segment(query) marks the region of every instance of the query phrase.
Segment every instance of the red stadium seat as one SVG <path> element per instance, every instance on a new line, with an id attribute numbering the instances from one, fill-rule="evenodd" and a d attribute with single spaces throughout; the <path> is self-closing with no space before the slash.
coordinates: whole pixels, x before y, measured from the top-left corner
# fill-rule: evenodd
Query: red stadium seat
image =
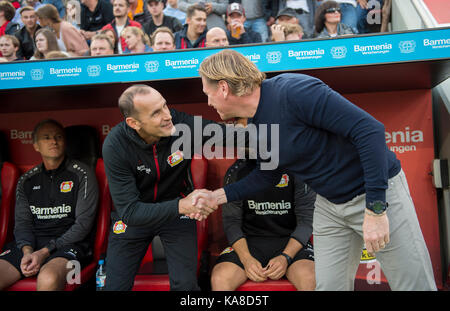
<path id="1" fill-rule="evenodd" d="M 9 162 L 0 163 L 1 184 L 0 221 L 0 252 L 4 245 L 9 242 L 13 239 L 14 219 L 15 193 L 17 184 L 20 174 L 19 169 L 13 164 Z"/>
<path id="2" fill-rule="evenodd" d="M 144 258 L 142 261 L 140 269 L 136 276 L 132 290 L 135 291 L 170 291 L 169 275 L 165 274 L 157 274 L 153 273 L 156 265 L 155 261 L 153 259 L 152 245 L 150 245 Z M 191 162 L 191 173 L 194 186 L 195 189 L 202 189 L 206 187 L 207 171 L 207 160 L 203 158 L 198 158 L 194 157 Z M 207 246 L 208 231 L 207 224 L 207 220 L 197 222 L 198 254 L 197 276 L 199 274 L 201 257 Z"/>
<path id="3" fill-rule="evenodd" d="M 98 159 L 96 165 L 96 176 L 98 181 L 99 191 L 99 205 L 97 214 L 96 231 L 94 246 L 93 258 L 91 262 L 81 270 L 80 277 L 81 284 L 66 284 L 65 291 L 70 291 L 74 290 L 92 278 L 95 274 L 97 266 L 100 256 L 106 252 L 107 241 L 110 221 L 110 213 L 112 205 L 112 201 L 110 195 L 109 188 L 105 173 L 103 159 Z M 22 279 L 7 289 L 9 291 L 35 291 L 37 283 L 36 281 L 36 277 Z"/>
<path id="4" fill-rule="evenodd" d="M 246 281 L 246 282 L 236 289 L 236 291 L 296 291 L 296 287 L 285 278 L 283 278 L 279 280 L 269 280 L 262 282 L 256 282 L 249 280 Z"/>

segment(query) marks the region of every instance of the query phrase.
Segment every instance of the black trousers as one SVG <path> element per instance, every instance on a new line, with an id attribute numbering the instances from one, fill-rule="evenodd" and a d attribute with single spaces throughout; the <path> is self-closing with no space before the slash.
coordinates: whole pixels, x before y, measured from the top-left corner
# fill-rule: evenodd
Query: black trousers
<path id="1" fill-rule="evenodd" d="M 127 226 L 125 232 L 118 234 L 113 232 L 113 224 L 110 232 L 106 260 L 106 273 L 105 290 L 116 291 L 128 291 L 132 289 L 135 277 L 139 269 L 142 260 L 151 242 L 157 234 L 160 238 L 165 252 L 170 282 L 170 286 L 171 290 L 180 290 L 187 291 L 200 290 L 197 281 L 197 233 L 195 220 L 178 218 L 175 220 L 164 224 L 157 228 L 151 228 Z"/>

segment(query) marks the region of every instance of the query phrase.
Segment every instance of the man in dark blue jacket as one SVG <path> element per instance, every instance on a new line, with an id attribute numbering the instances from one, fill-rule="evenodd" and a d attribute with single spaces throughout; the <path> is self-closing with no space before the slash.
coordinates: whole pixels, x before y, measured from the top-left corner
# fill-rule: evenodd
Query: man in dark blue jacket
<path id="1" fill-rule="evenodd" d="M 249 198 L 280 181 L 280 170 L 286 170 L 307 184 L 317 193 L 313 227 L 316 267 L 316 290 L 352 290 L 361 252 L 365 243 L 368 253 L 375 253 L 392 290 L 436 290 L 431 260 L 422 234 L 400 162 L 386 146 L 384 125 L 315 78 L 299 74 L 282 74 L 266 80 L 265 74 L 259 71 L 254 64 L 237 51 L 224 50 L 203 60 L 199 70 L 203 84 L 203 91 L 208 97 L 208 104 L 217 110 L 223 120 L 235 117 L 250 118 L 249 122 L 255 125 L 278 125 L 279 133 L 278 142 L 268 135 L 269 145 L 279 146 L 279 150 L 271 150 L 279 169 L 266 170 L 267 160 L 260 156 L 258 168 L 239 181 L 209 194 L 204 193 L 197 196 L 220 204 Z"/>

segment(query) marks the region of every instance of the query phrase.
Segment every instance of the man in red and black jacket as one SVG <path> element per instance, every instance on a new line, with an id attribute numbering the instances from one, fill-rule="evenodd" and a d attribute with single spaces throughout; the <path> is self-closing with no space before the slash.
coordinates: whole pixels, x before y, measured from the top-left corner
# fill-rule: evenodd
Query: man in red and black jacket
<path id="1" fill-rule="evenodd" d="M 130 7 L 130 4 L 128 0 L 113 0 L 112 2 L 113 8 L 113 12 L 114 18 L 111 23 L 108 24 L 103 27 L 102 30 L 110 29 L 114 31 L 116 38 L 119 38 L 119 45 L 118 43 L 119 54 L 121 54 L 127 47 L 125 40 L 121 35 L 122 30 L 126 27 L 131 26 L 135 27 L 142 28 L 142 25 L 138 22 L 129 19 L 128 15 L 128 11 Z"/>
<path id="2" fill-rule="evenodd" d="M 190 171 L 190 163 L 194 152 L 208 140 L 210 136 L 193 137 L 197 130 L 203 133 L 206 126 L 220 127 L 226 135 L 227 127 L 168 108 L 166 101 L 158 91 L 146 85 L 134 85 L 126 90 L 119 99 L 119 107 L 125 120 L 113 128 L 106 138 L 102 148 L 106 172 L 115 209 L 112 213 L 112 227 L 109 238 L 106 261 L 107 271 L 105 290 L 131 290 L 135 276 L 145 253 L 154 236 L 158 235 L 164 247 L 169 274 L 171 290 L 199 290 L 197 283 L 197 245 L 196 222 L 186 216 L 197 211 L 192 205 L 193 186 Z M 174 136 L 176 130 L 181 130 L 190 143 L 179 145 L 179 137 Z"/>
<path id="3" fill-rule="evenodd" d="M 207 15 L 205 7 L 200 4 L 194 4 L 188 8 L 186 18 L 186 23 L 183 28 L 183 29 L 175 33 L 175 44 L 177 49 L 186 49 L 191 48 L 206 47 L 206 39 L 207 27 L 206 23 Z"/>

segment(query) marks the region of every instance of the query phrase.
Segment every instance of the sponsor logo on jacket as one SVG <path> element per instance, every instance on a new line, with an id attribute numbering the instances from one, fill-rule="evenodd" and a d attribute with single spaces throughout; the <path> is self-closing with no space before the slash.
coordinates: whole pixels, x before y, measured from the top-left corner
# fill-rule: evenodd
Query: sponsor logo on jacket
<path id="1" fill-rule="evenodd" d="M 168 164 L 172 167 L 176 166 L 177 165 L 184 160 L 183 154 L 180 150 L 177 151 L 169 156 L 167 159 Z"/>
<path id="2" fill-rule="evenodd" d="M 289 183 L 289 176 L 287 174 L 283 174 L 281 179 L 279 183 L 275 186 L 279 188 L 287 187 Z"/>
<path id="3" fill-rule="evenodd" d="M 73 187 L 73 181 L 66 181 L 62 182 L 60 186 L 60 190 L 62 193 L 66 193 L 71 192 L 71 191 Z"/>

